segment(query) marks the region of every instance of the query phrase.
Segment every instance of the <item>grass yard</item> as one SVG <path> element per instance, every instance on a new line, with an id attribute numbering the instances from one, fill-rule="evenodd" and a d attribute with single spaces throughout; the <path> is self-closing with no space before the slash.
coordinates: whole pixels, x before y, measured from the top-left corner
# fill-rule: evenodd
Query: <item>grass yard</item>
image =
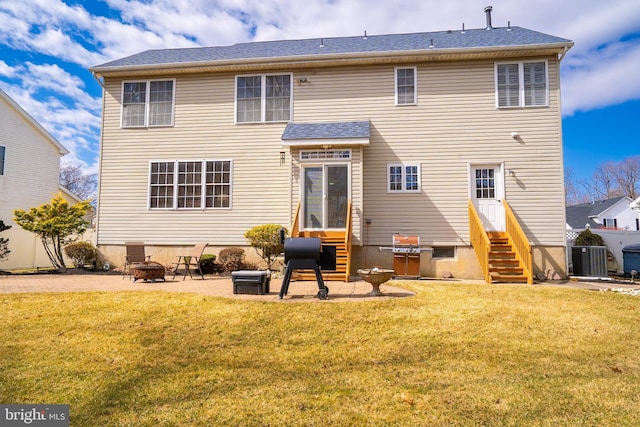
<path id="1" fill-rule="evenodd" d="M 292 426 L 367 425 L 428 426 L 450 425 L 623 426 L 640 425 L 640 298 L 626 295 L 536 286 L 499 286 L 428 282 L 395 282 L 418 293 L 415 297 L 362 302 L 267 303 L 175 293 L 141 292 L 33 294 L 0 295 L 0 403 L 70 404 L 71 426 L 183 426 L 187 425 Z"/>

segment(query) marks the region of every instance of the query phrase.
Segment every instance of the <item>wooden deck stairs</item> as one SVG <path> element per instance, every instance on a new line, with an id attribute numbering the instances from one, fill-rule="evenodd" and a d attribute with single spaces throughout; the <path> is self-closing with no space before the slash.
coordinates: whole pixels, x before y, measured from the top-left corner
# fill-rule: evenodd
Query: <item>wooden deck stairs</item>
<path id="1" fill-rule="evenodd" d="M 470 241 L 479 261 L 486 283 L 522 283 L 533 284 L 533 270 L 532 247 L 507 201 L 503 199 L 503 204 L 505 212 L 505 232 L 491 231 L 487 232 L 472 202 L 468 202 Z"/>
<path id="2" fill-rule="evenodd" d="M 336 270 L 321 270 L 324 281 L 340 281 L 349 282 L 351 273 L 351 259 L 352 247 L 351 202 L 348 203 L 347 220 L 345 230 L 336 230 L 300 231 L 298 222 L 300 206 L 298 206 L 291 234 L 292 237 L 312 237 L 321 238 L 322 246 L 330 246 L 335 247 L 336 259 Z M 292 276 L 292 280 L 305 280 L 316 281 L 314 270 L 296 270 Z"/>
<path id="3" fill-rule="evenodd" d="M 517 257 L 514 247 L 510 244 L 508 236 L 505 232 L 487 232 L 490 242 L 490 246 L 488 260 L 489 273 L 491 278 L 491 283 L 527 283 L 527 278 L 524 274 L 524 269 Z"/>

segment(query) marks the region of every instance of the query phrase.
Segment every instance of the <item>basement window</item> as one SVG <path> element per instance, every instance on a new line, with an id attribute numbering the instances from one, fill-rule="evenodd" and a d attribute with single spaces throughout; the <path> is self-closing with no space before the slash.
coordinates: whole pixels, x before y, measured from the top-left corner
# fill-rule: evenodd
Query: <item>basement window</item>
<path id="1" fill-rule="evenodd" d="M 433 246 L 432 258 L 455 258 L 455 247 L 453 246 Z"/>

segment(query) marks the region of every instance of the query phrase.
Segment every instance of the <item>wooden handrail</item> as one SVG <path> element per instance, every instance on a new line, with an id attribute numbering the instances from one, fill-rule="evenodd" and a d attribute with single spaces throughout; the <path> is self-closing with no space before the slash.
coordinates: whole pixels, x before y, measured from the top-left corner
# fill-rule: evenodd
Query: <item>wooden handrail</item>
<path id="1" fill-rule="evenodd" d="M 532 250 L 531 245 L 515 216 L 511 208 L 505 199 L 503 200 L 504 210 L 505 210 L 506 230 L 510 243 L 515 250 L 516 256 L 519 260 L 523 268 L 523 273 L 527 279 L 527 284 L 533 284 L 533 271 Z"/>
<path id="2" fill-rule="evenodd" d="M 300 214 L 301 204 L 302 203 L 298 202 L 294 217 L 290 235 L 292 237 L 298 237 L 299 229 L 299 218 Z"/>
<path id="3" fill-rule="evenodd" d="M 478 258 L 486 282 L 491 284 L 491 278 L 489 270 L 489 255 L 491 244 L 481 219 L 478 214 L 471 200 L 468 204 L 469 220 L 469 229 L 471 244 Z"/>
<path id="4" fill-rule="evenodd" d="M 350 280 L 351 259 L 352 247 L 352 202 L 350 198 L 348 203 L 346 219 L 345 236 L 345 249 L 347 252 L 346 271 L 345 275 L 346 277 L 346 281 Z"/>

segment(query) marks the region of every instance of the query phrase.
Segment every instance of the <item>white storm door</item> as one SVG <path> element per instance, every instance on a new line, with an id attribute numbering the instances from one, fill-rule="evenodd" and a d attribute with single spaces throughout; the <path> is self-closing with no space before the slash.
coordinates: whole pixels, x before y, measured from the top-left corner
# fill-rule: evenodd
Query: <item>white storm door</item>
<path id="1" fill-rule="evenodd" d="M 500 165 L 482 165 L 471 167 L 471 194 L 474 205 L 487 231 L 504 231 L 505 227 L 505 219 L 504 208 L 502 204 L 502 200 L 504 193 L 503 183 L 501 169 Z"/>
<path id="2" fill-rule="evenodd" d="M 319 166 L 304 166 L 303 171 L 303 185 L 302 192 L 303 196 L 302 223 L 304 229 L 336 229 L 344 228 L 346 224 L 349 190 L 348 165 L 321 165 Z"/>

